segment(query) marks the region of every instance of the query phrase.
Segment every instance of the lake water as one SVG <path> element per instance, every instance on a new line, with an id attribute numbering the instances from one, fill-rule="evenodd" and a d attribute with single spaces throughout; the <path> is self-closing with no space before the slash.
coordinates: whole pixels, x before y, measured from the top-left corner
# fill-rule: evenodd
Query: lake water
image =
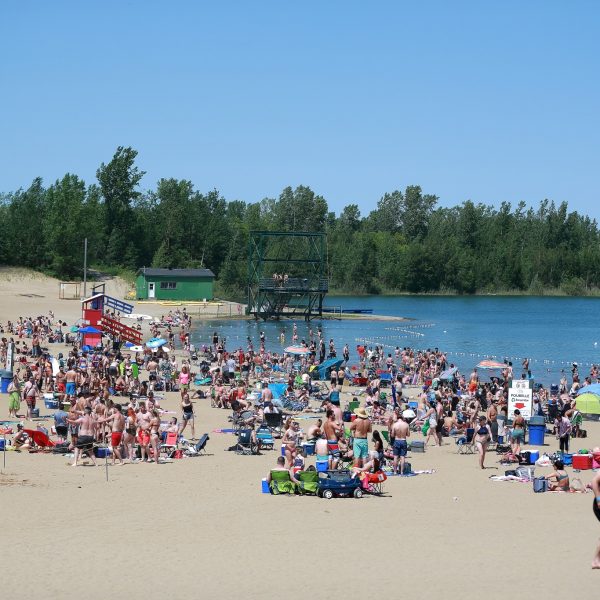
<path id="1" fill-rule="evenodd" d="M 300 338 L 308 339 L 309 327 L 315 332 L 320 325 L 326 340 L 333 338 L 339 353 L 346 342 L 351 347 L 351 360 L 356 360 L 356 344 L 383 345 L 390 353 L 396 346 L 422 349 L 437 347 L 448 352 L 448 358 L 467 374 L 481 359 L 512 360 L 516 373 L 520 373 L 521 362 L 525 356 L 531 359 L 530 366 L 535 380 L 547 384 L 559 381 L 561 369 L 569 370 L 573 361 L 578 362 L 580 373 L 586 376 L 592 363 L 600 363 L 600 298 L 486 296 L 482 297 L 399 296 L 339 297 L 327 296 L 326 305 L 332 307 L 372 309 L 375 314 L 411 318 L 410 322 L 384 321 L 328 320 L 310 322 L 296 321 Z M 211 333 L 216 329 L 226 337 L 228 348 L 246 346 L 246 337 L 251 337 L 258 348 L 259 331 L 265 331 L 268 348 L 282 350 L 279 338 L 281 331 L 285 331 L 285 346 L 292 343 L 292 321 L 277 322 L 233 321 L 206 320 L 195 324 L 191 340 L 197 345 L 209 342 Z"/>

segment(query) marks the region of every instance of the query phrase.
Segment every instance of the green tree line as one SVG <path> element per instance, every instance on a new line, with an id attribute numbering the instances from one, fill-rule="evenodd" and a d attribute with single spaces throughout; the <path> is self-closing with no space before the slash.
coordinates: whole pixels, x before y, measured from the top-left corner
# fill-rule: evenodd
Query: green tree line
<path id="1" fill-rule="evenodd" d="M 137 151 L 120 146 L 110 162 L 99 166 L 94 184 L 87 185 L 77 176 L 69 173 L 46 188 L 39 177 L 27 188 L 0 195 L 0 263 L 35 268 L 63 278 L 81 277 L 83 238 L 88 237 L 89 263 L 110 268 L 136 269 L 142 266 L 167 267 L 208 267 L 216 274 L 221 293 L 241 297 L 246 284 L 248 235 L 251 230 L 314 231 L 327 232 L 330 289 L 351 293 L 413 292 L 489 293 L 511 291 L 539 294 L 551 288 L 575 296 L 600 288 L 600 232 L 595 220 L 568 210 L 567 204 L 543 200 L 535 210 L 521 202 L 515 207 L 503 202 L 499 208 L 467 201 L 451 208 L 439 207 L 437 196 L 423 193 L 418 185 L 384 194 L 369 213 L 363 216 L 356 204 L 349 204 L 337 215 L 330 211 L 326 200 L 305 186 L 285 188 L 277 198 L 266 198 L 260 202 L 228 201 L 217 191 L 198 192 L 188 180 L 160 179 L 154 189 L 142 192 L 139 185 L 145 173 L 135 165 Z"/>

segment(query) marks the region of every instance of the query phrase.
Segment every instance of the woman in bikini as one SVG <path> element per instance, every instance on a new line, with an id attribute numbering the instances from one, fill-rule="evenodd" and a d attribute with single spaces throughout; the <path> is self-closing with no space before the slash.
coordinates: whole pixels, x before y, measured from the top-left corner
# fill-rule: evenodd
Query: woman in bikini
<path id="1" fill-rule="evenodd" d="M 297 422 L 293 422 L 289 428 L 285 432 L 282 438 L 282 443 L 285 447 L 285 455 L 288 466 L 288 468 L 292 468 L 297 451 L 297 447 L 299 443 L 301 435 L 299 429 L 299 425 Z"/>
<path id="2" fill-rule="evenodd" d="M 124 435 L 124 444 L 127 452 L 127 456 L 130 462 L 133 462 L 135 457 L 134 452 L 134 447 L 137 428 L 135 410 L 130 406 L 127 410 L 127 414 Z"/>
<path id="3" fill-rule="evenodd" d="M 547 476 L 546 478 L 548 482 L 548 489 L 551 491 L 570 491 L 570 486 L 569 475 L 564 469 L 564 463 L 560 460 L 556 460 L 553 464 L 554 468 L 554 472 Z"/>
<path id="4" fill-rule="evenodd" d="M 479 425 L 476 430 L 474 439 L 475 445 L 479 455 L 479 465 L 481 469 L 485 469 L 484 463 L 487 447 L 492 437 L 490 426 L 487 424 L 487 420 L 485 416 L 481 416 L 479 419 Z"/>
<path id="5" fill-rule="evenodd" d="M 150 424 L 150 444 L 152 448 L 155 463 L 159 465 L 160 441 L 160 436 L 159 431 L 161 423 L 160 417 L 158 412 L 155 408 L 151 413 L 152 417 Z"/>

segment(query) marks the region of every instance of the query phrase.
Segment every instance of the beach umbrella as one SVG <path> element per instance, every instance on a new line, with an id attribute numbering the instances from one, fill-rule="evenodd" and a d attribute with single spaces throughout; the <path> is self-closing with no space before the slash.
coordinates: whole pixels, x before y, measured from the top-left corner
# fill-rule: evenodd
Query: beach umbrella
<path id="1" fill-rule="evenodd" d="M 72 326 L 70 329 L 70 332 L 73 333 L 77 333 L 79 330 L 80 329 L 76 326 Z"/>
<path id="2" fill-rule="evenodd" d="M 284 352 L 288 354 L 297 355 L 302 355 L 309 354 L 310 350 L 306 347 L 302 346 L 288 346 L 288 347 L 284 349 Z"/>
<path id="3" fill-rule="evenodd" d="M 132 342 L 128 341 L 124 343 L 124 347 L 129 349 L 133 347 L 135 345 Z"/>
<path id="4" fill-rule="evenodd" d="M 167 340 L 163 338 L 153 338 L 146 342 L 146 346 L 150 348 L 158 348 L 166 344 Z"/>
<path id="5" fill-rule="evenodd" d="M 578 390 L 577 395 L 580 396 L 586 394 L 593 394 L 599 396 L 600 396 L 600 383 L 594 383 L 596 384 L 591 384 L 584 387 L 582 387 Z"/>
<path id="6" fill-rule="evenodd" d="M 484 360 L 475 366 L 478 368 L 483 369 L 495 370 L 499 370 L 507 368 L 506 364 L 491 360 Z"/>
<path id="7" fill-rule="evenodd" d="M 450 380 L 454 377 L 455 373 L 459 370 L 455 367 L 448 369 L 441 373 L 439 377 L 440 380 Z"/>
<path id="8" fill-rule="evenodd" d="M 576 398 L 576 407 L 581 413 L 586 414 L 592 414 L 596 415 L 600 414 L 600 396 L 592 393 L 584 393 Z"/>
<path id="9" fill-rule="evenodd" d="M 87 334 L 100 334 L 103 332 L 102 331 L 92 326 L 88 326 L 78 329 L 79 334 L 80 333 Z"/>

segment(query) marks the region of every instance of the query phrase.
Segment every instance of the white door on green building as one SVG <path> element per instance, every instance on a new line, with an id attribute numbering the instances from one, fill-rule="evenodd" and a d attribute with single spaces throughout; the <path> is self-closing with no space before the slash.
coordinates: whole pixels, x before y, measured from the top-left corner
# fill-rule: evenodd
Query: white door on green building
<path id="1" fill-rule="evenodd" d="M 148 285 L 148 298 L 150 299 L 154 299 L 155 297 L 155 283 L 153 282 L 149 282 Z"/>

